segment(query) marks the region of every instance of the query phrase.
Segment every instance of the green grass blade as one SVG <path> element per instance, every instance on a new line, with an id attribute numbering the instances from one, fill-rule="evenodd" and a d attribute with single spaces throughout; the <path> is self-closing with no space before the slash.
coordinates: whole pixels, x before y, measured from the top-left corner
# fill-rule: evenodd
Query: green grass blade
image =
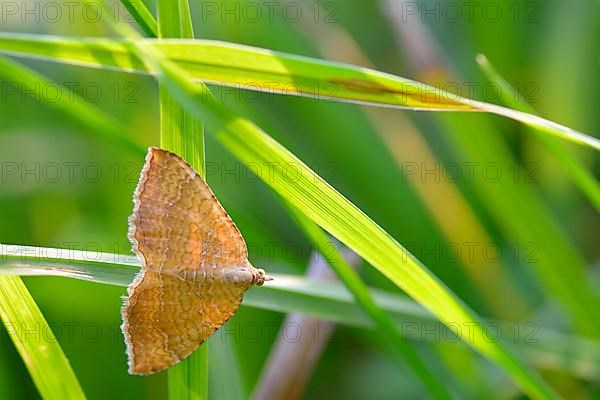
<path id="1" fill-rule="evenodd" d="M 208 380 L 208 347 L 204 344 L 188 357 L 169 369 L 168 374 L 168 393 L 170 399 L 185 399 L 194 400 L 207 398 Z"/>
<path id="2" fill-rule="evenodd" d="M 545 135 L 539 135 L 534 129 L 533 132 L 547 148 L 562 164 L 570 178 L 594 206 L 600 212 L 600 185 L 591 172 L 577 159 L 557 141 Z M 497 83 L 502 90 L 501 101 L 508 106 L 535 116 L 536 112 L 514 89 L 496 70 L 490 62 L 484 55 L 480 54 L 477 58 L 477 62 L 490 81 Z M 515 93 L 515 96 L 510 95 L 509 93 Z"/>
<path id="3" fill-rule="evenodd" d="M 208 340 L 209 346 L 208 346 L 211 363 L 211 368 L 209 371 L 209 376 L 211 384 L 210 393 L 212 398 L 234 400 L 242 400 L 248 398 L 248 395 L 244 394 L 244 388 L 240 369 L 241 365 L 237 358 L 235 341 L 229 340 L 225 340 L 217 335 L 213 335 Z"/>
<path id="4" fill-rule="evenodd" d="M 16 276 L 0 275 L 0 316 L 7 331 L 25 364 L 41 396 L 45 399 L 86 399 L 84 394 L 67 358 L 59 345 L 55 336 L 20 277 Z"/>
<path id="5" fill-rule="evenodd" d="M 167 89 L 159 81 L 160 99 L 160 139 L 161 147 L 174 152 L 182 157 L 203 176 L 205 175 L 204 137 L 203 126 L 183 109 L 172 97 Z M 202 345 L 187 358 L 168 370 L 169 390 L 169 399 L 174 400 L 206 400 L 208 396 L 208 342 Z M 157 26 L 159 38 L 193 38 L 193 31 L 189 6 L 187 0 L 158 0 L 158 22 Z"/>
<path id="6" fill-rule="evenodd" d="M 158 40 L 146 39 L 146 43 L 154 46 L 170 59 L 182 67 L 192 77 L 198 80 L 278 93 L 345 100 L 355 102 L 412 108 L 442 110 L 476 110 L 473 106 L 456 101 L 448 94 L 414 81 L 368 69 L 230 43 L 207 40 Z M 0 48 L 2 52 L 93 67 L 110 68 L 140 73 L 156 73 L 129 51 L 125 41 L 110 39 L 74 38 L 55 36 L 6 33 L 0 33 Z"/>
<path id="7" fill-rule="evenodd" d="M 483 111 L 499 115 L 519 121 L 542 132 L 595 149 L 600 151 L 600 140 L 538 116 L 488 103 L 476 101 L 448 93 L 419 82 L 370 69 L 230 43 L 205 40 L 160 40 L 146 39 L 145 43 L 154 47 L 185 70 L 193 79 L 241 88 L 293 95 L 298 95 L 381 106 L 433 111 Z M 149 68 L 131 52 L 126 42 L 107 39 L 74 38 L 7 33 L 0 33 L 0 52 L 94 67 L 109 68 L 142 73 L 157 73 L 156 69 Z"/>
<path id="8" fill-rule="evenodd" d="M 44 248 L 15 245 L 0 245 L 0 277 L 8 275 L 33 276 L 51 276 L 75 279 L 124 287 L 128 285 L 139 270 L 139 263 L 136 257 L 124 255 L 78 251 L 71 249 Z M 248 292 L 242 305 L 284 313 L 298 312 L 342 324 L 370 328 L 374 327 L 374 322 L 355 302 L 352 294 L 340 283 L 318 281 L 290 275 L 272 274 L 275 279 L 262 287 Z M 541 327 L 534 341 L 524 341 L 520 335 L 514 343 L 520 353 L 536 366 L 547 369 L 555 369 L 594 381 L 600 381 L 600 343 L 549 331 Z M 406 297 L 370 288 L 369 292 L 378 306 L 387 312 L 398 327 L 436 321 L 434 317 L 422 307 Z M 498 322 L 508 333 L 515 322 Z"/>
<path id="9" fill-rule="evenodd" d="M 189 5 L 187 0 L 158 0 L 158 27 L 158 37 L 163 38 L 172 38 L 193 39 L 194 36 Z"/>
<path id="10" fill-rule="evenodd" d="M 157 37 L 157 24 L 154 18 L 142 0 L 121 0 L 121 2 L 126 9 L 135 20 L 147 37 L 153 38 Z"/>
<path id="11" fill-rule="evenodd" d="M 383 336 L 404 359 L 422 382 L 425 388 L 436 398 L 440 399 L 445 398 L 449 399 L 451 396 L 444 386 L 431 372 L 412 346 L 406 340 L 401 333 L 397 330 L 392 321 L 384 310 L 380 308 L 371 296 L 366 285 L 362 281 L 358 274 L 344 259 L 336 247 L 331 242 L 325 233 L 313 222 L 307 218 L 296 209 L 284 203 L 302 230 L 313 245 L 321 254 L 336 274 L 340 280 L 349 290 L 353 295 L 356 301 L 373 321 Z"/>

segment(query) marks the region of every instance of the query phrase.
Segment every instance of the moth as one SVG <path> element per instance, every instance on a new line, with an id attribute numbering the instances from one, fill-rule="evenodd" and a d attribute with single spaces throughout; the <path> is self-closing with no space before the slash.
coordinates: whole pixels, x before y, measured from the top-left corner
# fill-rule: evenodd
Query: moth
<path id="1" fill-rule="evenodd" d="M 269 278 L 264 270 L 255 268 L 249 263 L 245 241 L 229 216 L 217 200 L 207 184 L 193 168 L 174 153 L 154 147 L 149 149 L 133 198 L 134 208 L 129 220 L 128 237 L 141 264 L 141 269 L 129 286 L 121 311 L 123 322 L 121 327 L 125 340 L 129 374 L 152 374 L 163 370 L 186 358 L 204 341 L 235 314 L 247 289 L 255 285 L 261 286 Z"/>

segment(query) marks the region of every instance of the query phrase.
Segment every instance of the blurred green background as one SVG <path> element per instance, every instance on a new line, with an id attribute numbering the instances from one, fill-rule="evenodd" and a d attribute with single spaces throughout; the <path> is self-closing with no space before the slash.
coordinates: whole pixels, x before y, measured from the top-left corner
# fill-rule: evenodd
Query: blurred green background
<path id="1" fill-rule="evenodd" d="M 567 178 L 561 165 L 523 125 L 487 115 L 419 113 L 400 110 L 382 110 L 310 99 L 213 88 L 218 97 L 276 138 L 403 244 L 468 304 L 485 317 L 536 323 L 555 330 L 574 331 L 573 324 L 543 277 L 548 259 L 580 266 L 597 290 L 600 226 L 598 213 Z M 542 116 L 595 136 L 600 130 L 600 73 L 600 4 L 596 1 L 489 1 L 475 2 L 429 1 L 294 1 L 235 1 L 202 1 L 191 5 L 197 37 L 240 43 L 292 53 L 355 63 L 441 86 L 484 101 L 500 102 L 476 65 L 475 56 L 482 52 Z M 132 207 L 131 198 L 143 159 L 18 89 L 18 83 L 0 79 L 0 243 L 42 246 L 130 254 L 126 221 Z M 119 309 L 124 289 L 58 278 L 30 278 L 25 281 L 51 325 L 89 398 L 165 398 L 166 374 L 141 378 L 127 375 Z M 247 240 L 253 265 L 269 271 L 303 275 L 311 255 L 311 244 L 305 239 L 268 188 L 207 134 L 207 180 Z M 401 369 L 371 331 L 338 326 L 305 390 L 305 398 L 390 399 L 420 397 L 425 393 L 406 367 Z M 139 143 L 158 146 L 158 96 L 156 82 L 152 78 L 28 60 L 23 63 L 66 86 L 118 119 Z M 458 345 L 418 343 L 417 347 L 424 357 L 443 357 L 436 370 L 463 397 L 519 397 L 512 384 L 498 370 Z M 63 2 L 34 0 L 26 3 L 0 1 L 2 30 L 80 36 L 109 36 L 104 26 L 75 7 L 72 21 Z M 258 342 L 245 342 L 243 333 L 234 345 L 246 396 L 253 390 L 273 342 L 266 328 L 283 320 L 280 314 L 243 307 L 226 328 L 231 334 L 254 322 L 265 328 Z M 0 331 L 0 395 L 4 398 L 36 398 L 38 394 L 4 329 Z M 581 380 L 568 371 L 541 370 L 562 394 L 571 398 L 591 398 L 600 394 L 599 379 Z M 591 151 L 562 143 L 594 172 L 599 172 L 598 158 Z M 370 286 L 398 290 L 366 264 L 360 272 Z M 48 6 L 57 3 L 63 15 L 58 19 Z M 223 377 L 213 377 L 214 388 L 227 384 Z M 258 166 L 258 173 L 268 174 L 268 166 Z M 30 333 L 42 341 L 44 332 Z"/>

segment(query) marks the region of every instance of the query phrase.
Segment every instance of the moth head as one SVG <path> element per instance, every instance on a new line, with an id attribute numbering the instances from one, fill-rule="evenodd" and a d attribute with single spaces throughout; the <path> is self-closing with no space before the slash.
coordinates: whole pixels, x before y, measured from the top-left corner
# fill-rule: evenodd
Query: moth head
<path id="1" fill-rule="evenodd" d="M 271 277 L 266 275 L 265 271 L 262 269 L 255 269 L 254 272 L 254 281 L 253 283 L 258 286 L 262 286 L 263 285 L 265 281 L 269 281 L 274 279 Z"/>

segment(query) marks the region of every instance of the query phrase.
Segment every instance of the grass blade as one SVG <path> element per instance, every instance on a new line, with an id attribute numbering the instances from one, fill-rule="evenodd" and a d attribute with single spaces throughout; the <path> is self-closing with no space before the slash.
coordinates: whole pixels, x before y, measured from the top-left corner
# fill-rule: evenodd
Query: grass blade
<path id="1" fill-rule="evenodd" d="M 130 14 L 135 20 L 147 37 L 153 38 L 157 37 L 157 24 L 154 18 L 142 0 L 121 0 L 121 2 Z"/>
<path id="2" fill-rule="evenodd" d="M 318 249 L 329 265 L 352 294 L 355 300 L 373 321 L 383 336 L 404 359 L 424 385 L 425 389 L 429 391 L 436 399 L 450 399 L 451 395 L 441 383 L 431 372 L 412 346 L 406 340 L 396 328 L 386 312 L 379 307 L 371 296 L 366 285 L 362 281 L 360 277 L 346 261 L 324 232 L 315 223 L 308 219 L 296 209 L 286 204 L 288 209 L 302 230 L 316 249 Z M 331 251 L 323 251 L 326 249 L 334 249 Z"/>
<path id="3" fill-rule="evenodd" d="M 205 345 L 201 346 L 190 356 L 169 369 L 168 374 L 168 393 L 170 399 L 187 399 L 194 400 L 207 398 L 206 392 L 208 388 L 208 347 Z"/>
<path id="4" fill-rule="evenodd" d="M 187 0 L 158 0 L 158 22 L 157 26 L 158 37 L 163 38 L 172 38 L 193 39 L 194 36 L 189 5 Z"/>
<path id="5" fill-rule="evenodd" d="M 599 212 L 600 210 L 600 186 L 598 182 L 591 172 L 582 165 L 581 162 L 572 155 L 557 141 L 544 135 L 539 135 L 534 129 L 533 132 L 547 148 L 561 163 L 572 180 Z M 482 70 L 491 81 L 499 85 L 502 90 L 502 95 L 501 99 L 506 105 L 527 113 L 534 115 L 535 111 L 532 106 L 526 103 L 515 90 L 496 70 L 489 60 L 484 55 L 480 54 L 477 58 L 477 62 Z M 515 97 L 508 94 L 510 93 L 515 93 Z"/>
<path id="6" fill-rule="evenodd" d="M 211 363 L 211 367 L 209 374 L 211 385 L 210 391 L 213 398 L 233 400 L 242 400 L 249 397 L 244 394 L 243 382 L 240 372 L 240 363 L 236 355 L 236 346 L 232 341 L 221 338 L 215 335 L 208 339 L 209 346 L 208 346 Z"/>
<path id="7" fill-rule="evenodd" d="M 8 333 L 24 362 L 41 396 L 46 399 L 85 399 L 85 396 L 73 371 L 55 336 L 20 277 L 16 276 L 0 275 L 0 316 Z M 35 335 L 33 338 L 27 335 Z"/>
<path id="8" fill-rule="evenodd" d="M 44 248 L 16 245 L 0 245 L 0 277 L 9 275 L 32 276 L 53 276 L 126 287 L 139 270 L 139 263 L 136 257 L 126 255 L 78 251 L 71 249 Z M 353 295 L 340 283 L 318 281 L 291 275 L 273 274 L 275 279 L 258 290 L 249 290 L 242 305 L 284 313 L 298 312 L 342 324 L 360 327 L 374 327 L 373 320 L 354 302 Z M 514 341 L 518 351 L 534 364 L 542 368 L 559 370 L 593 381 L 600 381 L 600 343 L 554 332 L 540 328 L 537 342 Z M 378 306 L 389 313 L 397 327 L 435 321 L 435 317 L 413 301 L 402 296 L 370 288 L 369 291 Z M 500 323 L 508 331 L 515 323 Z M 425 340 L 431 336 L 424 335 Z"/>
<path id="9" fill-rule="evenodd" d="M 431 111 L 482 111 L 499 115 L 516 120 L 545 133 L 595 149 L 600 151 L 600 140 L 538 116 L 492 104 L 467 99 L 435 88 L 419 82 L 370 69 L 230 43 L 205 40 L 160 40 L 147 39 L 136 45 L 150 45 L 174 62 L 195 80 L 255 90 L 382 106 Z M 115 69 L 132 72 L 157 74 L 157 69 L 147 67 L 128 47 L 125 41 L 105 39 L 74 38 L 7 33 L 0 33 L 0 52 L 94 67 Z"/>
<path id="10" fill-rule="evenodd" d="M 160 139 L 161 147 L 172 151 L 181 156 L 203 176 L 205 175 L 204 136 L 202 125 L 184 110 L 159 81 L 160 99 Z M 174 400 L 204 400 L 208 398 L 208 342 L 202 345 L 187 358 L 168 370 L 169 388 L 169 399 Z M 189 6 L 187 0 L 158 0 L 158 22 L 157 26 L 159 38 L 193 38 L 193 31 Z"/>

